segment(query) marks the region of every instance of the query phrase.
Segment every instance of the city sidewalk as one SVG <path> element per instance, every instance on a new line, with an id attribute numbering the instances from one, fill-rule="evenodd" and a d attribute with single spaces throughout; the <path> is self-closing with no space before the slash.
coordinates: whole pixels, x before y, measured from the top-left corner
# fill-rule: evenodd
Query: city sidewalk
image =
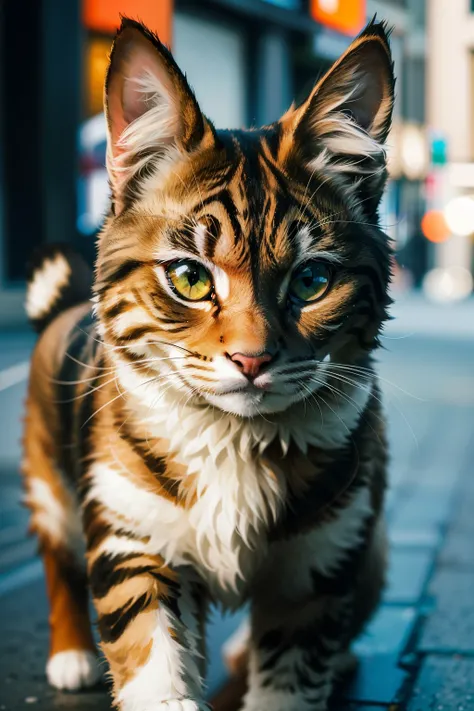
<path id="1" fill-rule="evenodd" d="M 452 337 L 470 340 L 474 340 L 474 296 L 460 302 L 452 304 L 446 303 L 435 303 L 426 299 L 420 291 L 410 291 L 406 293 L 396 293 L 392 295 L 394 302 L 390 312 L 393 320 L 385 327 L 387 335 L 407 336 L 412 335 L 431 337 Z"/>
<path id="2" fill-rule="evenodd" d="M 361 661 L 356 678 L 335 705 L 338 711 L 396 711 L 474 711 L 474 478 L 471 471 L 474 458 L 474 347 L 464 323 L 470 317 L 470 328 L 474 327 L 471 301 L 445 312 L 412 298 L 404 304 L 397 302 L 399 322 L 388 327 L 380 357 L 380 371 L 389 421 L 389 437 L 391 448 L 390 489 L 386 507 L 391 541 L 390 571 L 383 604 L 366 633 L 356 645 Z M 0 373 L 8 373 L 0 390 L 0 411 L 3 417 L 0 432 L 0 711 L 16 711 L 32 706 L 40 711 L 61 708 L 102 711 L 111 708 L 104 690 L 97 689 L 84 694 L 61 694 L 46 686 L 44 671 L 47 648 L 47 611 L 41 565 L 36 556 L 36 543 L 26 537 L 27 514 L 19 503 L 21 494 L 18 468 L 21 404 L 26 386 L 16 366 L 27 359 L 32 340 L 6 336 L 0 340 L 15 356 L 0 363 Z M 209 630 L 210 657 L 209 698 L 214 697 L 227 682 L 220 650 L 222 644 L 239 623 L 240 617 L 215 616 Z M 235 686 L 219 697 L 218 711 L 238 709 Z"/>

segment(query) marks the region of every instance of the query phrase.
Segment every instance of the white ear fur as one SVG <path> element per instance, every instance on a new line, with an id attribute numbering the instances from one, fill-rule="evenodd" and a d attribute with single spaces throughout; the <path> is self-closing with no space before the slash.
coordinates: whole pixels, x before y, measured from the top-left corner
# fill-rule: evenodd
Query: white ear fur
<path id="1" fill-rule="evenodd" d="M 115 194 L 120 195 L 128 182 L 149 163 L 152 155 L 165 159 L 165 154 L 172 152 L 178 130 L 179 120 L 177 108 L 170 95 L 159 79 L 150 69 L 145 69 L 142 74 L 135 77 L 126 77 L 124 85 L 124 105 L 127 105 L 127 116 L 135 116 L 126 126 L 115 141 L 111 130 L 108 131 L 107 158 L 107 166 Z"/>
<path id="2" fill-rule="evenodd" d="M 321 141 L 322 149 L 318 155 L 310 161 L 310 169 L 316 169 L 325 167 L 335 172 L 360 174 L 373 171 L 373 166 L 368 162 L 362 162 L 366 158 L 385 161 L 385 148 L 383 142 L 379 140 L 376 132 L 370 133 L 353 118 L 343 111 L 350 104 L 351 98 L 359 91 L 359 87 L 355 86 L 347 93 L 335 98 L 334 102 L 326 107 L 312 119 L 312 128 L 315 135 Z M 343 157 L 347 160 L 330 161 L 333 156 Z M 386 111 L 390 112 L 391 108 L 388 104 Z"/>
<path id="3" fill-rule="evenodd" d="M 201 139 L 203 134 L 204 120 L 193 94 L 167 48 L 162 45 L 158 38 L 138 22 L 124 19 L 113 45 L 105 88 L 105 107 L 108 131 L 107 164 L 113 195 L 115 215 L 122 210 L 127 200 L 137 193 L 138 181 L 132 181 L 136 176 L 149 169 L 164 171 L 169 164 L 181 158 Z"/>
<path id="4" fill-rule="evenodd" d="M 314 171 L 319 169 L 350 177 L 382 174 L 385 169 L 385 151 L 384 144 L 389 130 L 394 96 L 394 79 L 388 38 L 384 26 L 371 23 L 316 86 L 307 101 L 296 110 L 295 141 L 305 145 L 309 169 Z"/>

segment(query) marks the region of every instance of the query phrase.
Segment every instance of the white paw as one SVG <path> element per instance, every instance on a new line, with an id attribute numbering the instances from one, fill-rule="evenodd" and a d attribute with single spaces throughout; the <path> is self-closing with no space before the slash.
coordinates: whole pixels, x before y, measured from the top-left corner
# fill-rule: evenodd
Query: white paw
<path id="1" fill-rule="evenodd" d="M 48 660 L 46 668 L 46 674 L 50 685 L 60 689 L 72 691 L 95 685 L 99 680 L 101 675 L 98 658 L 93 652 L 86 650 L 69 650 L 55 654 Z"/>

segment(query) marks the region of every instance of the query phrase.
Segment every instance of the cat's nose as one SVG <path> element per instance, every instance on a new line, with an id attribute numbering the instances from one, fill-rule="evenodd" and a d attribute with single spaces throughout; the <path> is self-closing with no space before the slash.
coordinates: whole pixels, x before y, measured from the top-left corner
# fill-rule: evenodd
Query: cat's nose
<path id="1" fill-rule="evenodd" d="M 264 365 L 273 360 L 274 356 L 270 352 L 266 352 L 256 355 L 248 355 L 240 353 L 235 353 L 229 356 L 232 361 L 237 365 L 243 374 L 251 378 L 256 378 Z"/>

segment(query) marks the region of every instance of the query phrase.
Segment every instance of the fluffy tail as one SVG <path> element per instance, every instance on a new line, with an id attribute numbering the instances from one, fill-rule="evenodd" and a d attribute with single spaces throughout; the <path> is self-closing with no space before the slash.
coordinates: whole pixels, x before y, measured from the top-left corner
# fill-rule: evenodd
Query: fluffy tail
<path id="1" fill-rule="evenodd" d="M 80 255 L 67 245 L 51 244 L 41 248 L 33 255 L 28 268 L 26 303 L 26 312 L 34 329 L 40 334 L 59 313 L 90 298 L 92 293 L 92 271 Z"/>

